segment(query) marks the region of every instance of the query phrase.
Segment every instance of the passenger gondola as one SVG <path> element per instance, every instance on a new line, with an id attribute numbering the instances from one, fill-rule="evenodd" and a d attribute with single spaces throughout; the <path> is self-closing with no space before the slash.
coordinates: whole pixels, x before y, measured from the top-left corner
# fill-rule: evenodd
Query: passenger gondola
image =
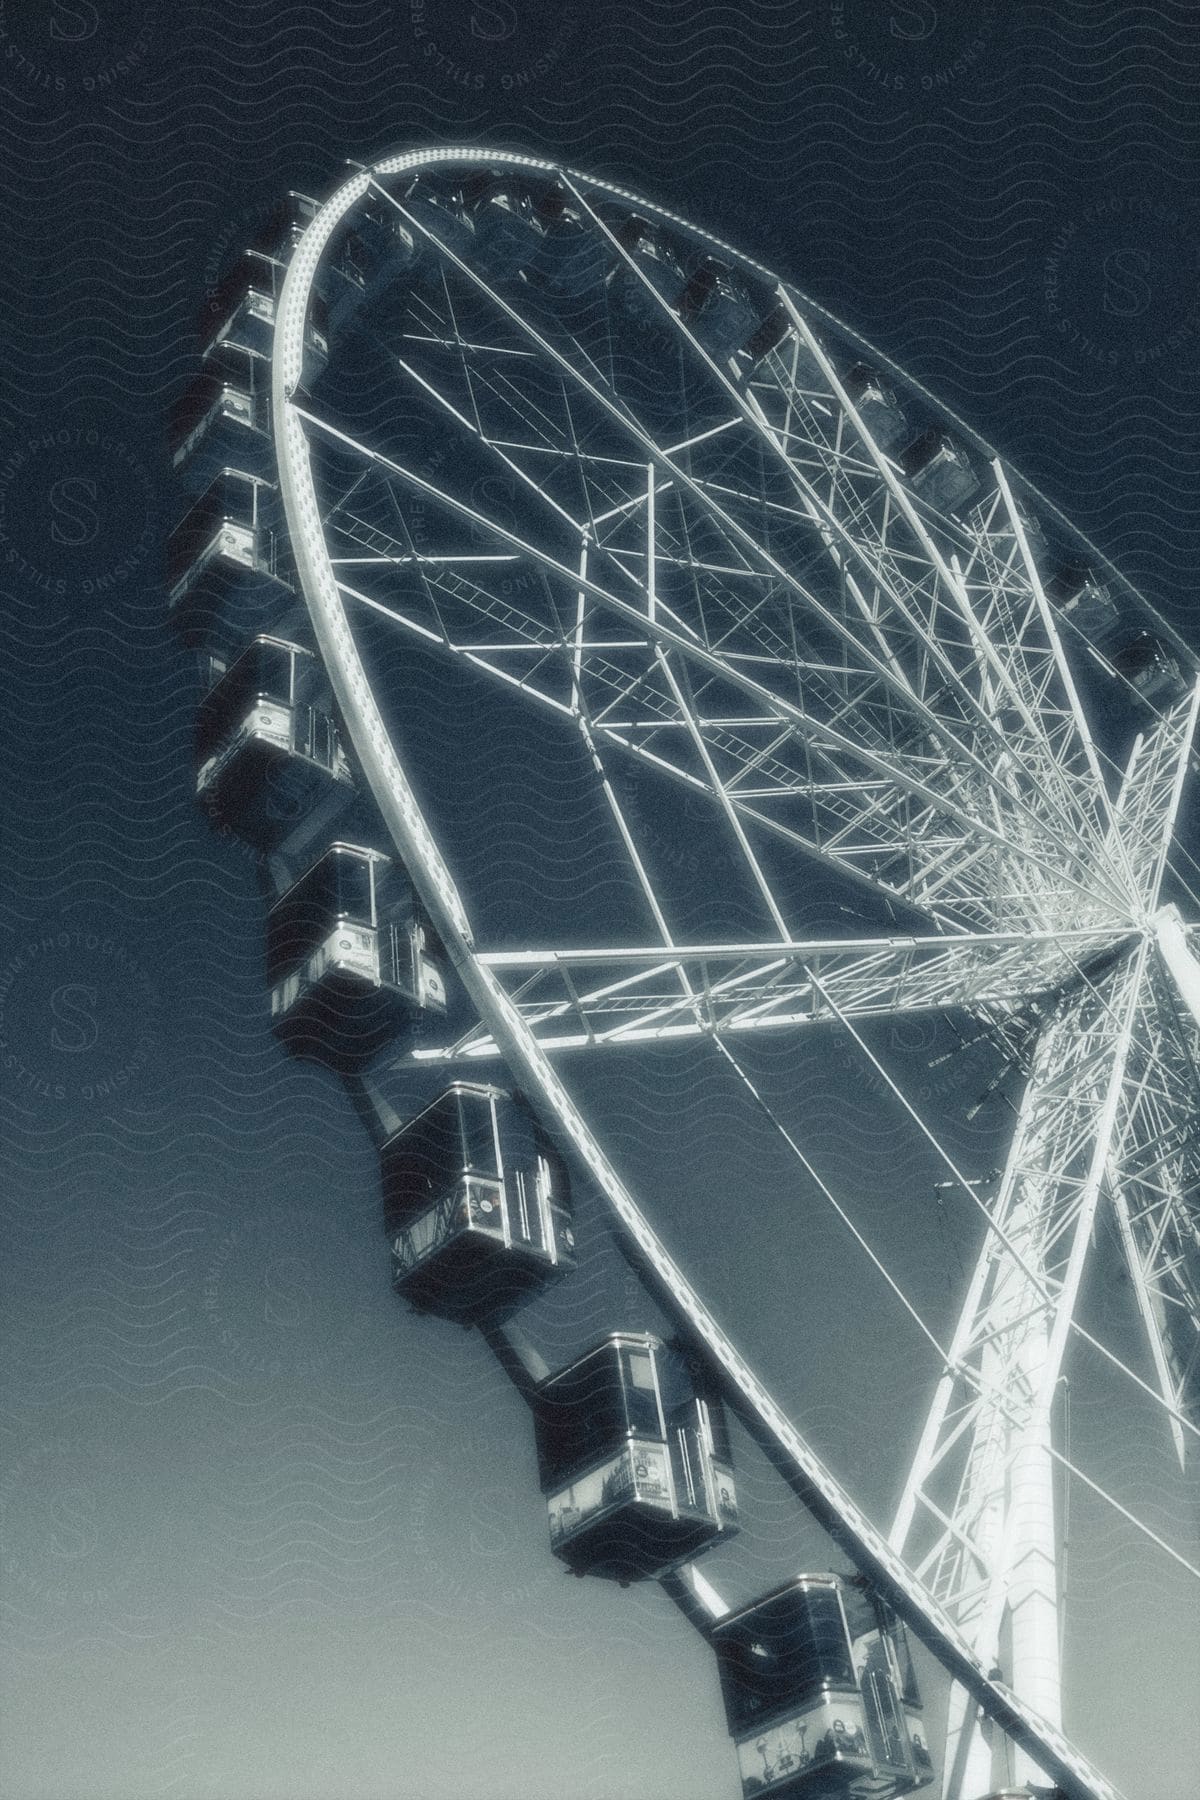
<path id="1" fill-rule="evenodd" d="M 385 1213 L 392 1241 L 394 1287 L 418 1309 L 468 1325 L 497 1322 L 575 1265 L 569 1178 L 564 1164 L 527 1105 L 492 1086 L 457 1082 L 387 1140 L 380 1154 Z"/>
<path id="2" fill-rule="evenodd" d="M 878 372 L 866 364 L 859 363 L 852 366 L 845 376 L 844 385 L 864 426 L 877 446 L 888 454 L 905 439 L 909 426 L 891 388 Z"/>
<path id="3" fill-rule="evenodd" d="M 291 1052 L 351 1074 L 427 1018 L 445 1015 L 446 1006 L 445 959 L 428 922 L 423 918 L 407 879 L 390 858 L 371 848 L 340 842 L 332 844 L 271 909 L 267 923 L 267 967 L 273 1030 Z"/>
<path id="4" fill-rule="evenodd" d="M 401 200 L 401 207 L 415 225 L 415 230 L 402 215 L 400 222 L 412 231 L 413 247 L 412 269 L 417 276 L 427 272 L 434 277 L 442 266 L 440 257 L 434 249 L 435 244 L 464 261 L 472 256 L 474 240 L 474 222 L 454 196 L 436 194 L 418 181 Z"/>
<path id="5" fill-rule="evenodd" d="M 681 1351 L 649 1334 L 614 1333 L 538 1385 L 534 1405 L 540 1476 L 548 1504 L 552 1550 L 578 1575 L 592 1574 L 626 1583 L 655 1576 L 701 1553 L 738 1526 L 730 1447 L 722 1407 Z"/>
<path id="6" fill-rule="evenodd" d="M 1175 704 L 1189 689 L 1178 658 L 1159 637 L 1147 630 L 1141 630 L 1108 653 L 1114 669 L 1132 688 L 1140 700 L 1155 708 Z"/>
<path id="7" fill-rule="evenodd" d="M 203 491 L 223 467 L 230 467 L 270 481 L 274 468 L 270 431 L 270 359 L 239 346 L 219 345 L 205 360 L 203 368 L 172 410 L 169 426 L 169 447 L 173 471 L 195 492 Z"/>
<path id="8" fill-rule="evenodd" d="M 940 512 L 960 511 L 979 489 L 980 481 L 965 452 L 947 432 L 932 425 L 909 445 L 902 455 L 902 466 L 911 486 L 927 504 Z"/>
<path id="9" fill-rule="evenodd" d="M 237 467 L 223 466 L 169 537 L 166 553 L 168 600 L 172 622 L 185 644 L 218 646 L 233 638 L 243 642 L 251 631 L 278 628 L 297 609 L 290 556 L 282 523 L 278 489 L 257 475 Z"/>
<path id="10" fill-rule="evenodd" d="M 553 191 L 542 204 L 548 227 L 531 266 L 531 272 L 536 282 L 560 299 L 582 301 L 601 296 L 612 259 L 602 235 L 557 193 Z"/>
<path id="11" fill-rule="evenodd" d="M 756 364 L 787 341 L 794 333 L 794 326 L 786 307 L 779 303 L 758 321 L 747 337 L 743 347 L 745 356 L 752 366 Z"/>
<path id="12" fill-rule="evenodd" d="M 724 363 L 752 336 L 757 324 L 756 310 L 747 291 L 727 265 L 712 257 L 704 257 L 690 275 L 678 299 L 677 308 L 681 320 L 690 333 L 715 362 Z"/>
<path id="13" fill-rule="evenodd" d="M 269 209 L 251 235 L 250 248 L 280 261 L 287 261 L 319 209 L 319 201 L 297 190 L 289 190 L 280 201 Z"/>
<path id="14" fill-rule="evenodd" d="M 716 1621 L 711 1630 L 730 1732 L 736 1744 L 745 1799 L 798 1800 L 890 1800 L 928 1784 L 934 1774 L 920 1720 L 920 1698 L 903 1627 L 869 1588 L 834 1575 L 803 1575 Z"/>
<path id="15" fill-rule="evenodd" d="M 415 269 L 421 255 L 414 230 L 389 198 L 376 197 L 366 201 L 355 218 L 355 226 L 331 248 L 321 279 L 322 293 L 327 305 L 328 326 L 331 338 L 347 331 L 361 316 L 365 307 L 381 303 L 396 280 Z"/>
<path id="16" fill-rule="evenodd" d="M 472 206 L 475 240 L 475 265 L 486 280 L 508 280 L 534 264 L 543 243 L 546 227 L 538 217 L 532 200 L 516 189 L 492 182 L 486 191 L 477 195 Z"/>
<path id="17" fill-rule="evenodd" d="M 660 326 L 678 305 L 687 284 L 684 272 L 665 237 L 640 216 L 632 215 L 616 229 L 616 240 L 624 254 L 610 271 L 609 284 L 615 298 L 629 317 L 641 326 Z"/>
<path id="18" fill-rule="evenodd" d="M 1081 563 L 1070 563 L 1057 568 L 1046 582 L 1046 593 L 1062 617 L 1094 644 L 1103 645 L 1113 638 L 1120 628 L 1121 615 L 1109 587 L 1100 581 L 1090 567 Z"/>
<path id="19" fill-rule="evenodd" d="M 271 851 L 296 834 L 308 835 L 333 820 L 354 795 L 353 778 L 334 721 L 324 706 L 316 703 L 320 690 L 315 656 L 296 643 L 260 633 L 230 665 L 217 655 L 209 658 L 211 685 L 198 710 L 196 728 L 197 796 L 211 815 L 261 851 Z"/>

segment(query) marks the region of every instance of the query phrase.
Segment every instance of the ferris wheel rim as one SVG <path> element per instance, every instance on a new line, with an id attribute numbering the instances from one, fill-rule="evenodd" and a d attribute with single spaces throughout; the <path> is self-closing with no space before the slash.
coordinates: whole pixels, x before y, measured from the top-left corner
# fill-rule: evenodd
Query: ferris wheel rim
<path id="1" fill-rule="evenodd" d="M 455 885 L 404 777 L 353 642 L 323 536 L 305 435 L 292 403 L 299 381 L 308 296 L 320 256 L 341 219 L 368 190 L 374 178 L 445 164 L 502 164 L 554 173 L 563 167 L 557 162 L 473 147 L 412 152 L 380 162 L 348 180 L 322 206 L 290 262 L 279 306 L 272 377 L 272 405 L 281 489 L 306 604 L 352 738 L 388 829 L 417 866 L 409 871 L 439 925 L 445 924 L 447 945 L 482 1013 L 503 1019 L 498 1036 L 516 1067 L 531 1076 L 533 1089 L 554 1114 L 643 1253 L 648 1246 L 616 1200 L 606 1175 L 617 1183 L 641 1227 L 663 1256 L 667 1255 L 614 1172 L 502 988 L 480 962 L 469 921 Z M 1004 1684 L 985 1672 L 944 1613 L 937 1623 L 942 1660 L 1007 1729 L 1033 1743 L 1069 1794 L 1087 1798 L 1116 1794 L 1054 1727 L 1035 1717 Z M 770 271 L 711 234 L 630 192 L 581 174 L 576 178 L 654 213 L 777 281 Z M 884 1554 L 866 1558 L 890 1578 L 903 1567 L 841 1489 L 838 1496 Z M 761 1400 L 788 1425 L 689 1287 L 703 1320 L 712 1325 Z M 853 341 L 871 349 L 860 336 L 799 295 Z M 390 753 L 400 784 L 380 777 Z M 910 1622 L 929 1641 L 910 1611 Z"/>

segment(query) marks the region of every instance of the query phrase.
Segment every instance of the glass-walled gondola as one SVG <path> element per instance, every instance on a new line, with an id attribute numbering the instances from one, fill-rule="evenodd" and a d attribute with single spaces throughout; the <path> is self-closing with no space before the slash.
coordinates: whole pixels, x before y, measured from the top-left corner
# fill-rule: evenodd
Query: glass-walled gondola
<path id="1" fill-rule="evenodd" d="M 552 1550 L 574 1570 L 627 1582 L 654 1576 L 699 1554 L 738 1525 L 730 1446 L 721 1404 L 680 1349 L 646 1333 L 615 1333 L 539 1384 L 534 1405 L 540 1476 L 548 1503 Z"/>
<path id="2" fill-rule="evenodd" d="M 493 1086 L 457 1082 L 384 1143 L 381 1159 L 385 1212 L 392 1239 L 394 1286 L 415 1307 L 467 1324 L 498 1321 L 575 1264 L 569 1178 L 564 1164 L 526 1104 Z"/>
<path id="3" fill-rule="evenodd" d="M 369 847 L 337 842 L 274 904 L 267 921 L 267 968 L 274 1030 L 290 1051 L 353 1073 L 403 1034 L 412 1034 L 426 1018 L 446 1013 L 446 971 L 441 949 L 415 901 L 411 886 L 392 859 Z"/>
<path id="4" fill-rule="evenodd" d="M 241 645 L 251 631 L 277 630 L 298 610 L 277 488 L 248 469 L 222 465 L 170 536 L 167 546 L 168 601 L 172 622 L 186 645 Z M 237 414 L 242 404 L 218 378 L 214 405 Z M 260 402 L 247 395 L 248 417 Z M 243 422 L 236 427 L 248 436 L 253 427 Z"/>
<path id="5" fill-rule="evenodd" d="M 324 704 L 314 654 L 294 642 L 260 633 L 229 666 L 218 655 L 209 658 L 211 686 L 198 709 L 196 727 L 197 795 L 213 817 L 260 850 L 270 851 L 301 830 L 309 837 L 335 818 L 354 796 L 353 780 L 336 726 Z"/>
<path id="6" fill-rule="evenodd" d="M 224 467 L 270 481 L 274 477 L 274 462 L 270 432 L 270 360 L 265 354 L 234 344 L 220 344 L 205 357 L 200 372 L 172 409 L 169 425 L 169 445 L 173 471 L 195 491 L 202 491 Z"/>
<path id="7" fill-rule="evenodd" d="M 920 1698 L 904 1629 L 873 1592 L 862 1585 L 833 1575 L 804 1575 L 717 1621 L 712 1630 L 729 1730 L 736 1743 L 745 1800 L 764 1794 L 775 1800 L 856 1800 L 860 1796 L 889 1800 L 927 1784 L 933 1773 L 920 1719 Z"/>

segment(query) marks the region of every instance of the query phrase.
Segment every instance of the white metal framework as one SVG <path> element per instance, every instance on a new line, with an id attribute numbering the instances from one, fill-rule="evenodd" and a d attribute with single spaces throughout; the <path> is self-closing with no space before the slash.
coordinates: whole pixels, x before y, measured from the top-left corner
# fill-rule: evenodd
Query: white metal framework
<path id="1" fill-rule="evenodd" d="M 1049 550 L 1025 489 L 973 439 L 930 437 L 945 422 L 913 386 L 897 397 L 851 335 L 768 271 L 638 197 L 536 158 L 447 148 L 414 152 L 357 172 L 323 205 L 292 258 L 277 315 L 273 423 L 289 533 L 318 645 L 364 777 L 479 1015 L 476 1026 L 416 1053 L 427 1061 L 501 1057 L 608 1201 L 646 1280 L 705 1353 L 731 1401 L 785 1477 L 956 1680 L 944 1789 L 951 1800 L 977 1800 L 997 1784 L 986 1719 L 1019 1747 L 1018 1776 L 1084 1800 L 1116 1793 L 1061 1732 L 1052 1409 L 1099 1209 L 1112 1209 L 1135 1285 L 1160 1398 L 1181 1453 L 1196 1424 L 1200 1249 L 1195 1098 L 1200 973 L 1164 884 L 1200 698 L 1193 657 L 1117 578 L 1107 575 L 1107 604 L 1144 648 L 1135 666 L 1053 586 L 1050 564 L 1080 553 L 1069 533 Z M 1011 1149 L 890 1536 L 874 1527 L 758 1381 L 656 1236 L 570 1095 L 557 1055 L 692 1038 L 731 1051 L 747 1034 L 815 1029 L 947 1009 L 976 1017 L 1028 1074 Z M 381 628 L 468 668 L 578 746 L 623 857 L 630 905 L 603 943 L 489 943 L 417 801 L 364 633 Z M 410 269 L 380 302 L 383 384 L 362 404 L 362 379 L 304 385 L 305 331 L 312 296 L 362 216 L 403 244 Z M 708 932 L 690 933 L 614 771 L 621 766 L 700 804 L 731 860 Z M 793 927 L 800 870 L 851 893 L 880 922 L 862 936 L 808 938 Z M 488 204 L 519 244 L 505 261 L 483 227 Z M 925 427 L 924 459 L 899 453 Z"/>

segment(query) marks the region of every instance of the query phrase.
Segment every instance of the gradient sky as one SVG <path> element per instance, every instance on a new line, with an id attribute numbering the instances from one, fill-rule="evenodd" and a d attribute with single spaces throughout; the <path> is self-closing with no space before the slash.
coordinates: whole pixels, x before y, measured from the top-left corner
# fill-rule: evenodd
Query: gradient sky
<path id="1" fill-rule="evenodd" d="M 733 240 L 860 328 L 1008 453 L 1193 639 L 1200 365 L 1194 153 L 1195 8 L 1055 2 L 1016 19 L 993 4 L 523 0 L 205 0 L 0 3 L 4 239 L 14 293 L 5 303 L 0 421 L 0 582 L 9 689 L 3 713 L 7 888 L 0 916 L 0 1115 L 3 1119 L 0 1395 L 0 1791 L 14 1800 L 559 1800 L 733 1800 L 738 1787 L 710 1654 L 660 1594 L 572 1581 L 550 1556 L 526 1412 L 477 1338 L 409 1314 L 390 1296 L 371 1148 L 333 1079 L 285 1058 L 269 1037 L 253 859 L 208 831 L 189 799 L 193 667 L 166 627 L 160 549 L 179 506 L 164 470 L 166 407 L 196 368 L 196 320 L 223 260 L 286 187 L 324 192 L 350 158 L 462 138 L 554 154 L 628 184 Z M 888 1522 L 934 1376 L 920 1339 L 713 1063 L 667 1054 L 570 1073 L 609 1148 L 720 1319 L 876 1522 Z M 1068 1727 L 1132 1800 L 1192 1800 L 1199 1759 L 1200 1624 L 1192 1586 L 1076 1485 L 1068 1504 Z M 847 1044 L 756 1049 L 816 1164 L 937 1328 L 952 1318 L 978 1238 L 965 1205 L 933 1202 L 934 1166 Z M 437 792 L 468 890 L 498 868 L 517 916 L 523 880 L 571 898 L 572 857 L 521 867 L 521 805 L 562 796 L 561 775 L 504 716 L 483 727 L 460 693 L 421 747 L 445 750 Z M 1200 1539 L 1194 1476 L 1179 1477 L 1160 1417 L 1078 1353 L 1071 1376 L 1071 1455 L 1187 1554 Z M 1003 1106 L 951 1123 L 989 1073 L 977 1060 L 928 1066 L 950 1039 L 917 1025 L 873 1041 L 980 1172 L 1002 1154 Z M 731 1592 L 838 1559 L 742 1444 L 741 1486 L 761 1523 L 727 1558 Z M 596 1217 L 583 1205 L 587 1279 L 570 1302 L 573 1327 L 648 1318 L 633 1284 L 600 1255 Z M 1130 1292 L 1103 1230 L 1083 1302 L 1088 1322 L 1143 1371 Z M 645 823 L 682 882 L 690 880 L 688 826 L 642 797 Z M 836 902 L 818 883 L 796 897 L 798 924 L 829 929 Z M 922 1662 L 931 1720 L 945 1708 L 942 1677 Z"/>

